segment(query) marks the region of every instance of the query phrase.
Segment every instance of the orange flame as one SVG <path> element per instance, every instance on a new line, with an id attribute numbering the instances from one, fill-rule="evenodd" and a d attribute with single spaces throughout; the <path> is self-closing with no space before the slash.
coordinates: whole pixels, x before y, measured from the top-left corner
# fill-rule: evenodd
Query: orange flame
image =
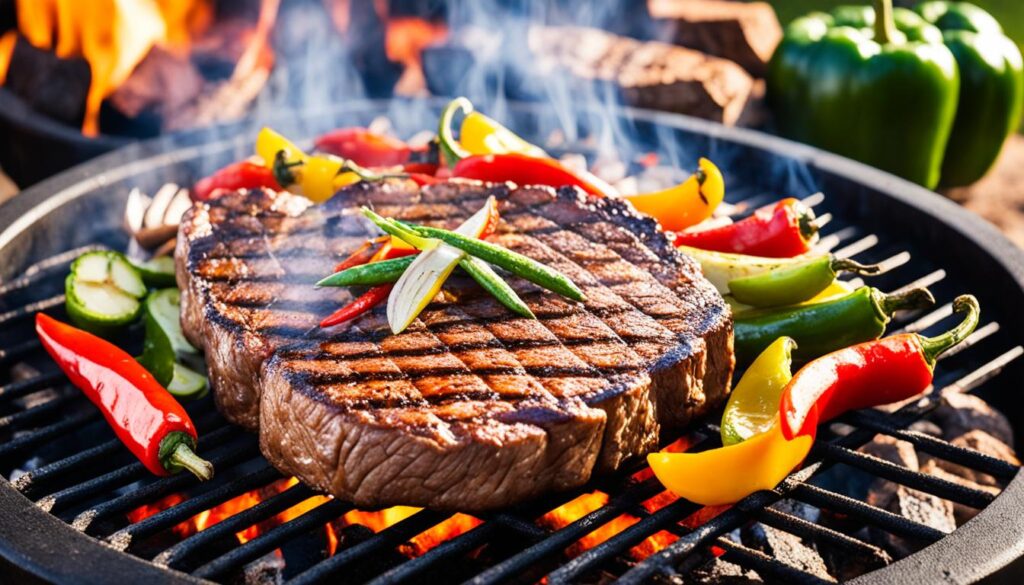
<path id="1" fill-rule="evenodd" d="M 426 87 L 426 81 L 422 67 L 422 51 L 426 47 L 444 40 L 448 32 L 446 25 L 414 17 L 399 17 L 388 20 L 385 33 L 385 49 L 388 60 L 403 64 L 405 68 L 395 87 L 395 92 L 400 95 L 412 95 Z"/>
<path id="2" fill-rule="evenodd" d="M 82 130 L 87 135 L 98 134 L 100 106 L 102 102 L 124 82 L 153 46 L 158 44 L 173 49 L 186 46 L 194 31 L 209 24 L 210 7 L 202 0 L 16 0 L 19 33 L 38 49 L 52 50 L 61 58 L 81 56 L 90 64 L 91 82 L 86 102 L 86 112 Z M 0 42 L 0 70 L 6 70 L 3 46 Z"/>

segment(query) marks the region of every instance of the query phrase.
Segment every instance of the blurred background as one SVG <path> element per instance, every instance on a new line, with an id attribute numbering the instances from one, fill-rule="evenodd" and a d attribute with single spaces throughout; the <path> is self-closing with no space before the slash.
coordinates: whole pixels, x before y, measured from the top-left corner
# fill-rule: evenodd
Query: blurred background
<path id="1" fill-rule="evenodd" d="M 770 61 L 790 22 L 811 11 L 825 11 L 859 3 L 840 0 L 645 0 L 613 0 L 598 3 L 557 0 L 0 0 L 0 200 L 75 164 L 128 143 L 181 131 L 224 133 L 299 109 L 326 108 L 347 100 L 467 95 L 484 111 L 499 118 L 510 100 L 543 102 L 560 111 L 586 106 L 613 113 L 622 105 L 668 111 L 776 133 L 829 148 L 828 140 L 793 132 L 771 91 L 790 84 L 772 80 Z M 973 107 L 974 111 L 1000 110 L 1018 132 L 991 130 L 983 144 L 994 151 L 982 178 L 935 185 L 918 179 L 994 222 L 1019 244 L 1024 245 L 1024 136 L 1019 135 L 1020 82 L 1008 90 L 1012 105 Z M 1004 34 L 1019 47 L 1024 40 L 1024 3 L 1020 0 L 976 0 L 1002 30 L 978 32 L 980 45 Z M 895 0 L 900 28 L 919 3 Z M 936 125 L 926 120 L 901 130 L 903 136 L 925 135 Z M 938 44 L 953 25 L 934 19 Z M 394 115 L 416 115 L 396 106 Z"/>

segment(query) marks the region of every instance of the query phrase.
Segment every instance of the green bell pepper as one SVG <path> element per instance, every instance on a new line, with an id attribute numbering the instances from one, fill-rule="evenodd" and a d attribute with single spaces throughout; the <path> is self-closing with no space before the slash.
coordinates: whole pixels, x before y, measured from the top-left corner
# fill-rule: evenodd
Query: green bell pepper
<path id="1" fill-rule="evenodd" d="M 1017 45 L 1003 34 L 1001 26 L 990 14 L 978 7 L 964 2 L 930 1 L 915 6 L 915 10 L 926 20 L 942 31 L 944 43 L 952 52 L 957 62 L 960 75 L 959 106 L 941 170 L 940 184 L 947 187 L 967 185 L 980 179 L 993 165 L 1007 136 L 1018 128 L 1024 101 L 1024 61 Z"/>
<path id="2" fill-rule="evenodd" d="M 875 0 L 876 8 L 843 7 L 830 14 L 815 12 L 791 22 L 768 67 L 768 96 L 780 134 L 871 164 L 933 189 L 938 184 L 943 157 L 956 113 L 960 77 L 952 51 L 942 44 L 941 32 L 910 10 L 892 8 L 892 0 Z"/>

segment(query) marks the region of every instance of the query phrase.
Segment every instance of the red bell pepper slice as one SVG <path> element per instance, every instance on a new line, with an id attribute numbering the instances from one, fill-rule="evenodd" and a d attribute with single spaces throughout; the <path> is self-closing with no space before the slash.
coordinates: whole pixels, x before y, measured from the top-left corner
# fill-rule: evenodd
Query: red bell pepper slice
<path id="1" fill-rule="evenodd" d="M 403 141 L 393 137 L 372 132 L 366 128 L 353 127 L 338 129 L 327 133 L 316 139 L 315 144 L 316 149 L 354 162 L 359 165 L 369 167 L 379 166 L 383 167 L 401 165 L 407 162 L 411 155 L 412 149 Z"/>
<path id="2" fill-rule="evenodd" d="M 760 208 L 750 216 L 739 221 L 715 228 L 698 231 L 677 233 L 675 243 L 706 250 L 775 258 L 792 257 L 808 252 L 816 238 L 818 229 L 812 211 L 794 198 L 786 198 L 774 204 Z"/>
<path id="3" fill-rule="evenodd" d="M 231 164 L 219 170 L 212 175 L 204 178 L 196 182 L 191 192 L 192 201 L 205 201 L 210 199 L 214 196 L 214 192 L 220 189 L 227 190 L 270 188 L 278 191 L 282 189 L 271 170 L 262 165 L 246 161 Z"/>
<path id="4" fill-rule="evenodd" d="M 591 195 L 600 197 L 615 196 L 610 188 L 585 179 L 576 174 L 554 159 L 538 158 L 516 153 L 469 156 L 458 161 L 452 170 L 451 177 L 472 179 L 490 182 L 513 182 L 523 185 L 544 185 L 553 187 L 576 186 Z"/>

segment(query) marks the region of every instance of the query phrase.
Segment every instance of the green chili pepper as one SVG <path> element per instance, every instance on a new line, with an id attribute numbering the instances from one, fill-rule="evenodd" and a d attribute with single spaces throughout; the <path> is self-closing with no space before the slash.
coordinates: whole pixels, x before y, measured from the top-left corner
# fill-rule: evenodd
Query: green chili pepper
<path id="1" fill-rule="evenodd" d="M 793 265 L 782 267 L 764 273 L 733 279 L 728 282 L 728 288 L 734 298 L 741 303 L 757 307 L 770 307 L 792 305 L 812 298 L 827 288 L 836 278 L 839 272 L 851 272 L 862 275 L 878 274 L 882 268 L 878 265 L 864 265 L 852 260 L 825 255 Z"/>
<path id="2" fill-rule="evenodd" d="M 886 294 L 872 287 L 862 287 L 849 294 L 832 301 L 772 309 L 756 309 L 736 316 L 734 333 L 736 354 L 739 362 L 746 364 L 781 336 L 791 337 L 799 344 L 793 354 L 797 359 L 808 360 L 857 343 L 879 338 L 883 333 L 892 315 L 899 310 L 923 308 L 934 304 L 934 298 L 926 288 L 916 288 L 897 293 Z"/>
<path id="3" fill-rule="evenodd" d="M 371 286 L 396 282 L 417 256 L 406 256 L 402 257 L 355 266 L 333 274 L 316 283 L 316 287 Z"/>
<path id="4" fill-rule="evenodd" d="M 440 240 L 469 254 L 506 270 L 540 286 L 576 301 L 584 301 L 585 297 L 582 291 L 566 276 L 528 257 L 485 241 L 467 237 L 444 229 L 420 226 L 406 226 L 424 237 Z"/>
<path id="5" fill-rule="evenodd" d="M 467 257 L 458 264 L 482 287 L 493 296 L 507 308 L 520 315 L 532 319 L 536 318 L 530 309 L 505 280 L 500 277 L 488 264 L 479 258 Z"/>

